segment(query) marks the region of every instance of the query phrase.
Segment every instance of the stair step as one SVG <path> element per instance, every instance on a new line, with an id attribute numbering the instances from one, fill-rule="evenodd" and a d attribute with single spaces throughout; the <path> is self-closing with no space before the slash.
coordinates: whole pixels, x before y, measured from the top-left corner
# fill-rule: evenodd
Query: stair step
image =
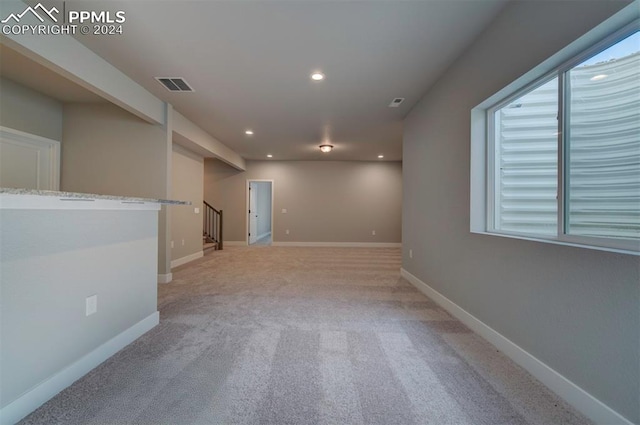
<path id="1" fill-rule="evenodd" d="M 203 243 L 203 250 L 216 249 L 217 249 L 218 244 L 214 242 L 210 242 L 208 243 Z"/>

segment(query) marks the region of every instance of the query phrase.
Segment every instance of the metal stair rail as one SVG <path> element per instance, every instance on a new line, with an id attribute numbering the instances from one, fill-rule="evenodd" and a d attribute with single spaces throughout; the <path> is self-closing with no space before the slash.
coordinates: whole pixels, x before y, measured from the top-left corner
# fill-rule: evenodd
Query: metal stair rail
<path id="1" fill-rule="evenodd" d="M 223 249 L 223 210 L 217 210 L 205 201 L 203 201 L 204 206 L 203 223 L 203 236 L 207 242 L 216 243 L 218 251 Z"/>

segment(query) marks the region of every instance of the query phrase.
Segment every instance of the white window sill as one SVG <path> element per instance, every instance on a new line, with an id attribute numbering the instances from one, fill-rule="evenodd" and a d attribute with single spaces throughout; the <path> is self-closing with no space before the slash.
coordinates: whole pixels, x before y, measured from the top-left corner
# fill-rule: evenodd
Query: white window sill
<path id="1" fill-rule="evenodd" d="M 555 239 L 549 239 L 538 237 L 523 235 L 519 235 L 471 230 L 470 233 L 475 234 L 501 237 L 505 238 L 523 240 L 550 244 L 567 246 L 616 253 L 636 256 L 640 256 L 640 242 L 638 242 L 638 250 L 602 246 L 566 241 Z"/>

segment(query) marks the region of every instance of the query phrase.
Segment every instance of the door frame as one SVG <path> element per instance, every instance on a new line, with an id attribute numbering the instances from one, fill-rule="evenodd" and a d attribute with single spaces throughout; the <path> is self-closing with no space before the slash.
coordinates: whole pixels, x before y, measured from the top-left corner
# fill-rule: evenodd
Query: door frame
<path id="1" fill-rule="evenodd" d="M 271 183 L 271 226 L 272 244 L 274 241 L 274 203 L 275 183 L 273 179 L 246 179 L 245 198 L 245 209 L 246 213 L 244 214 L 245 226 L 245 245 L 249 247 L 249 219 L 248 215 L 249 207 L 249 188 L 251 182 L 267 182 Z"/>

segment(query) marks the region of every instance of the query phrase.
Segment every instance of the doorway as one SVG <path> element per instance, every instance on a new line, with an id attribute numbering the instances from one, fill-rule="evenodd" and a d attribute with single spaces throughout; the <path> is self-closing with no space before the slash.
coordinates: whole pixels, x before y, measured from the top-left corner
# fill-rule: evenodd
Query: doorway
<path id="1" fill-rule="evenodd" d="M 247 237 L 248 245 L 263 245 L 270 246 L 272 242 L 273 218 L 273 180 L 259 180 L 247 180 L 247 209 L 248 213 L 247 226 Z"/>

